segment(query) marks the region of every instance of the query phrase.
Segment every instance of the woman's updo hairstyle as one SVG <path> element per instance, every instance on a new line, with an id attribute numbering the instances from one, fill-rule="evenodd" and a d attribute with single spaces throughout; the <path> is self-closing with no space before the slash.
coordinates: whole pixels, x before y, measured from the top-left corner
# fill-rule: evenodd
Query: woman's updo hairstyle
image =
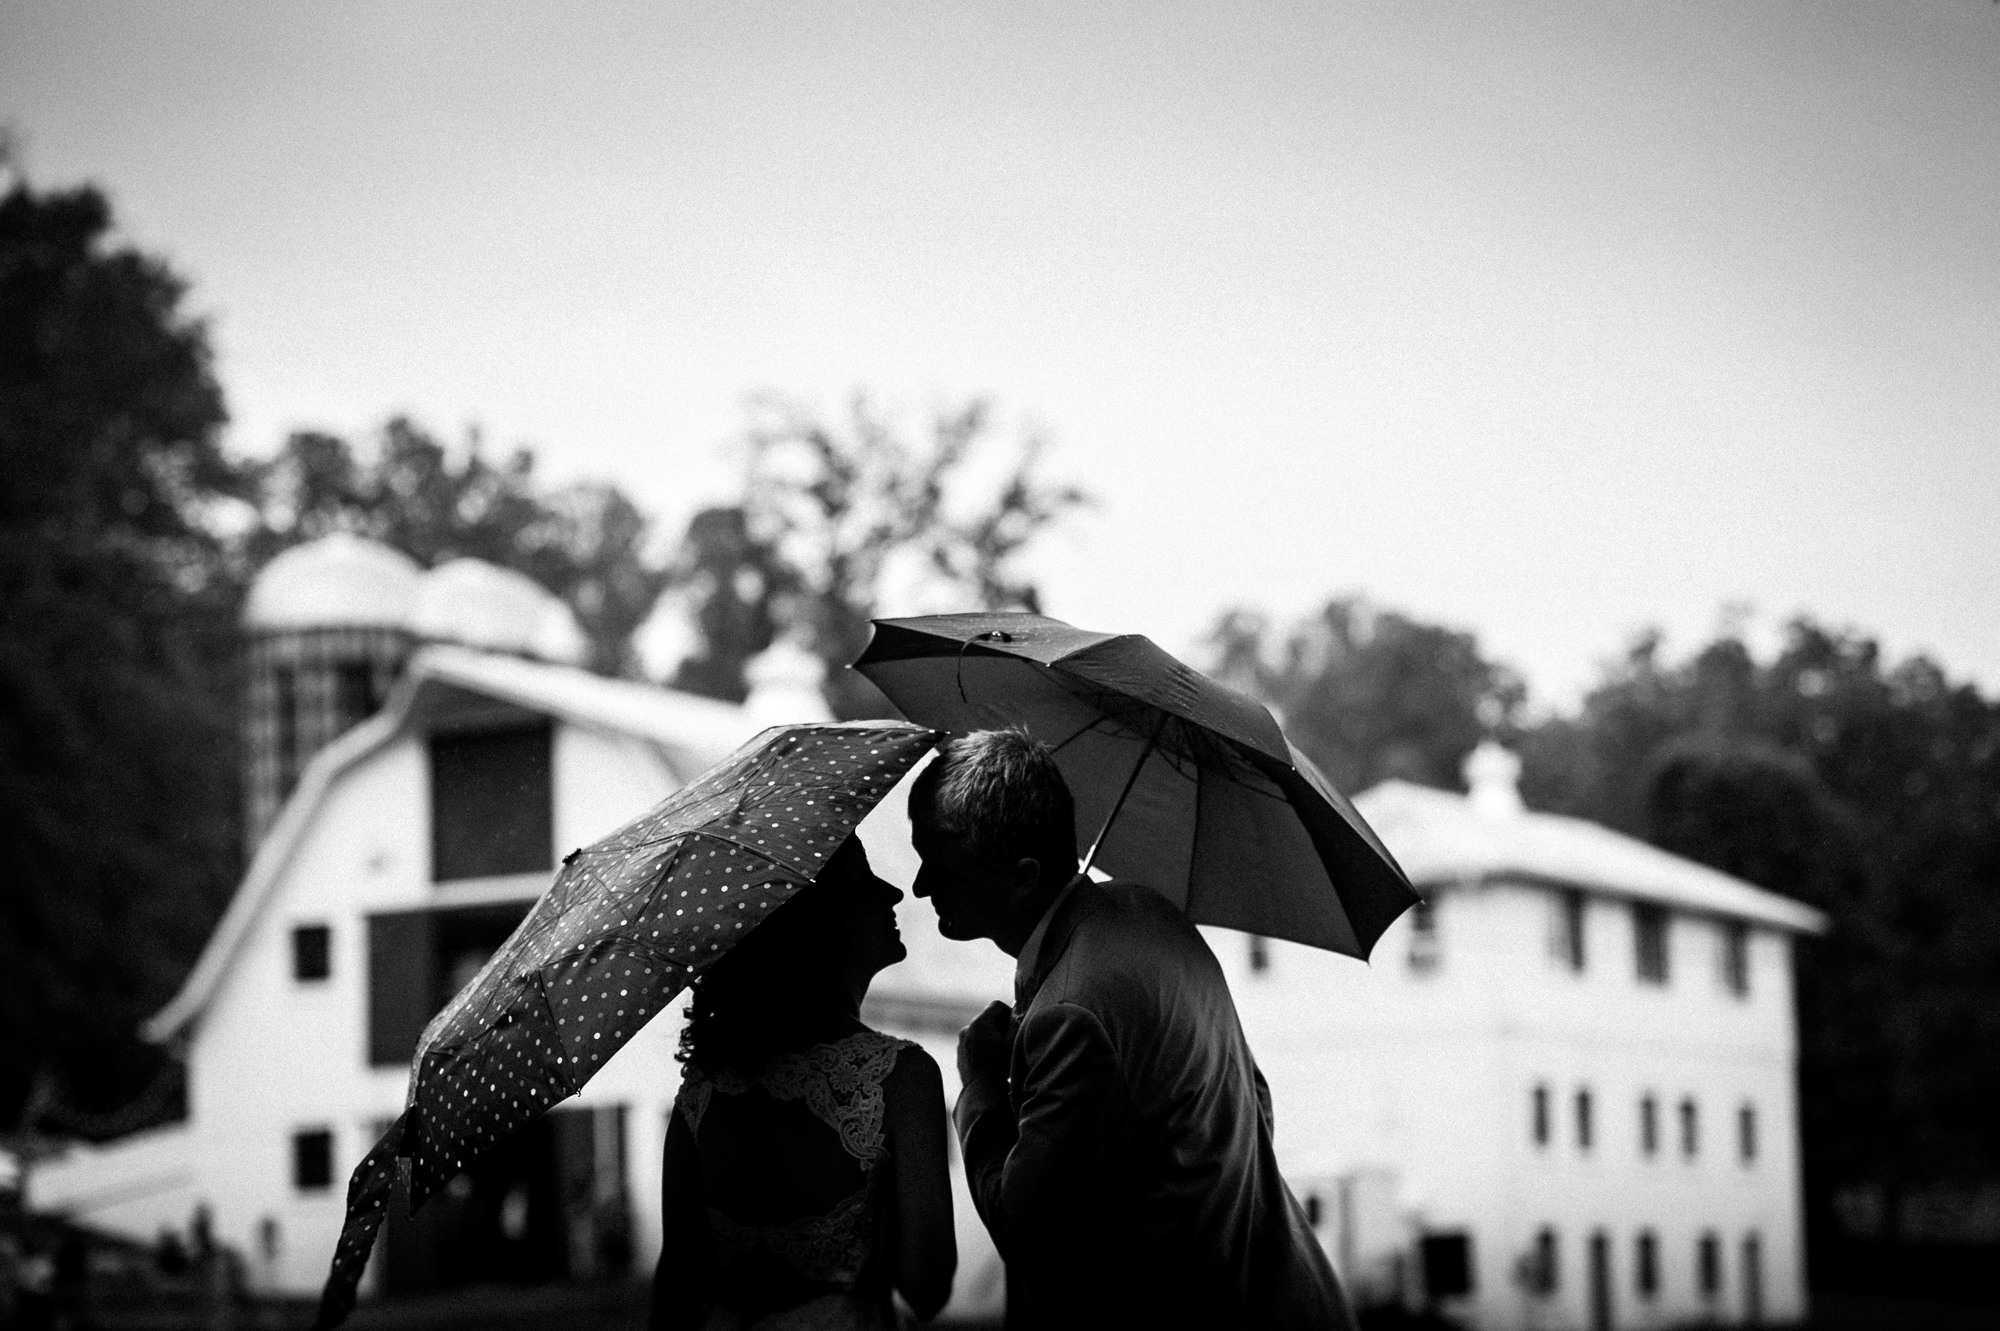
<path id="1" fill-rule="evenodd" d="M 749 932 L 745 938 L 693 980 L 677 1058 L 711 1072 L 729 1067 L 747 1071 L 791 1043 L 823 1016 L 829 990 L 840 984 L 843 959 L 831 942 L 844 936 L 839 917 L 851 907 L 850 889 L 861 851 L 852 835 L 836 849 L 818 875 Z"/>

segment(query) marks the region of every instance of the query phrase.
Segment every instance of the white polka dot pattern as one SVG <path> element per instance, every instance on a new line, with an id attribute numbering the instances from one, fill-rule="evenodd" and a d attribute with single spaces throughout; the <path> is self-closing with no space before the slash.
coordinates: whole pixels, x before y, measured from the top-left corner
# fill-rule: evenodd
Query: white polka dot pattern
<path id="1" fill-rule="evenodd" d="M 573 1094 L 696 975 L 819 872 L 830 853 L 942 735 L 910 724 L 879 721 L 772 728 L 618 832 L 566 858 L 551 887 L 499 951 L 427 1027 L 419 1041 L 405 1113 L 353 1172 L 345 1217 L 315 1325 L 327 1329 L 344 1321 L 400 1172 L 412 1213 L 474 1160 L 555 1104 Z"/>

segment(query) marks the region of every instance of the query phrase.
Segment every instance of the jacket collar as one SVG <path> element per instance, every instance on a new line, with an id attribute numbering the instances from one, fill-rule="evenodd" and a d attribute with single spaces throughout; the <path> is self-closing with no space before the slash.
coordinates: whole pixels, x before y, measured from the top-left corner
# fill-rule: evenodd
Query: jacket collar
<path id="1" fill-rule="evenodd" d="M 1097 885 L 1080 873 L 1056 895 L 1031 933 L 1018 958 L 1015 981 L 1015 1010 L 1017 1015 L 1024 1011 L 1048 973 L 1066 950 L 1077 925 L 1102 904 L 1103 896 Z"/>

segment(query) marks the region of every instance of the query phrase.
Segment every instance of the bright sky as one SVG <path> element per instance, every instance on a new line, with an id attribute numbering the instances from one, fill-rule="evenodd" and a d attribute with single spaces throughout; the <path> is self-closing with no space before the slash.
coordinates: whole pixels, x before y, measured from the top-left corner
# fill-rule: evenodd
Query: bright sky
<path id="1" fill-rule="evenodd" d="M 399 410 L 453 434 L 476 419 L 494 443 L 533 442 L 555 476 L 611 476 L 672 520 L 728 490 L 746 394 L 778 388 L 836 405 L 857 385 L 912 414 L 979 392 L 1052 437 L 1049 465 L 1103 500 L 1039 559 L 1052 612 L 1090 627 L 1138 630 L 1187 653 L 1222 605 L 1249 601 L 1287 618 L 1342 590 L 1473 629 L 1550 703 L 1570 700 L 1639 625 L 1659 622 L 1683 648 L 1713 627 L 1724 602 L 1749 602 L 1764 627 L 1807 609 L 2000 688 L 2000 7 L 1987 0 L 1889 4 L 1207 6 L 1031 4 L 114 4 L 19 0 L 0 9 L 0 107 L 38 184 L 105 183 L 130 239 L 173 260 L 212 319 L 238 450 L 264 452 L 297 425 L 360 433 Z"/>

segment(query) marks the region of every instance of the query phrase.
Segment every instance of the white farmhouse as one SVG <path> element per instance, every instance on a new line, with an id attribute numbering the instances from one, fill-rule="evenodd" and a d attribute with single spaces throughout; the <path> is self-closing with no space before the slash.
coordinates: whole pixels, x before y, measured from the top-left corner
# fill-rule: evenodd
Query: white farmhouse
<path id="1" fill-rule="evenodd" d="M 1213 933 L 1253 1047 L 1273 1088 L 1281 1160 L 1357 1296 L 1429 1303 L 1482 1328 L 1610 1328 L 1798 1321 L 1804 1310 L 1791 943 L 1824 925 L 1816 912 L 1589 822 L 1525 811 L 1513 783 L 1518 760 L 1488 744 L 1468 760 L 1469 797 L 1392 780 L 1355 801 L 1426 899 L 1382 937 L 1367 968 L 1295 945 Z"/>

